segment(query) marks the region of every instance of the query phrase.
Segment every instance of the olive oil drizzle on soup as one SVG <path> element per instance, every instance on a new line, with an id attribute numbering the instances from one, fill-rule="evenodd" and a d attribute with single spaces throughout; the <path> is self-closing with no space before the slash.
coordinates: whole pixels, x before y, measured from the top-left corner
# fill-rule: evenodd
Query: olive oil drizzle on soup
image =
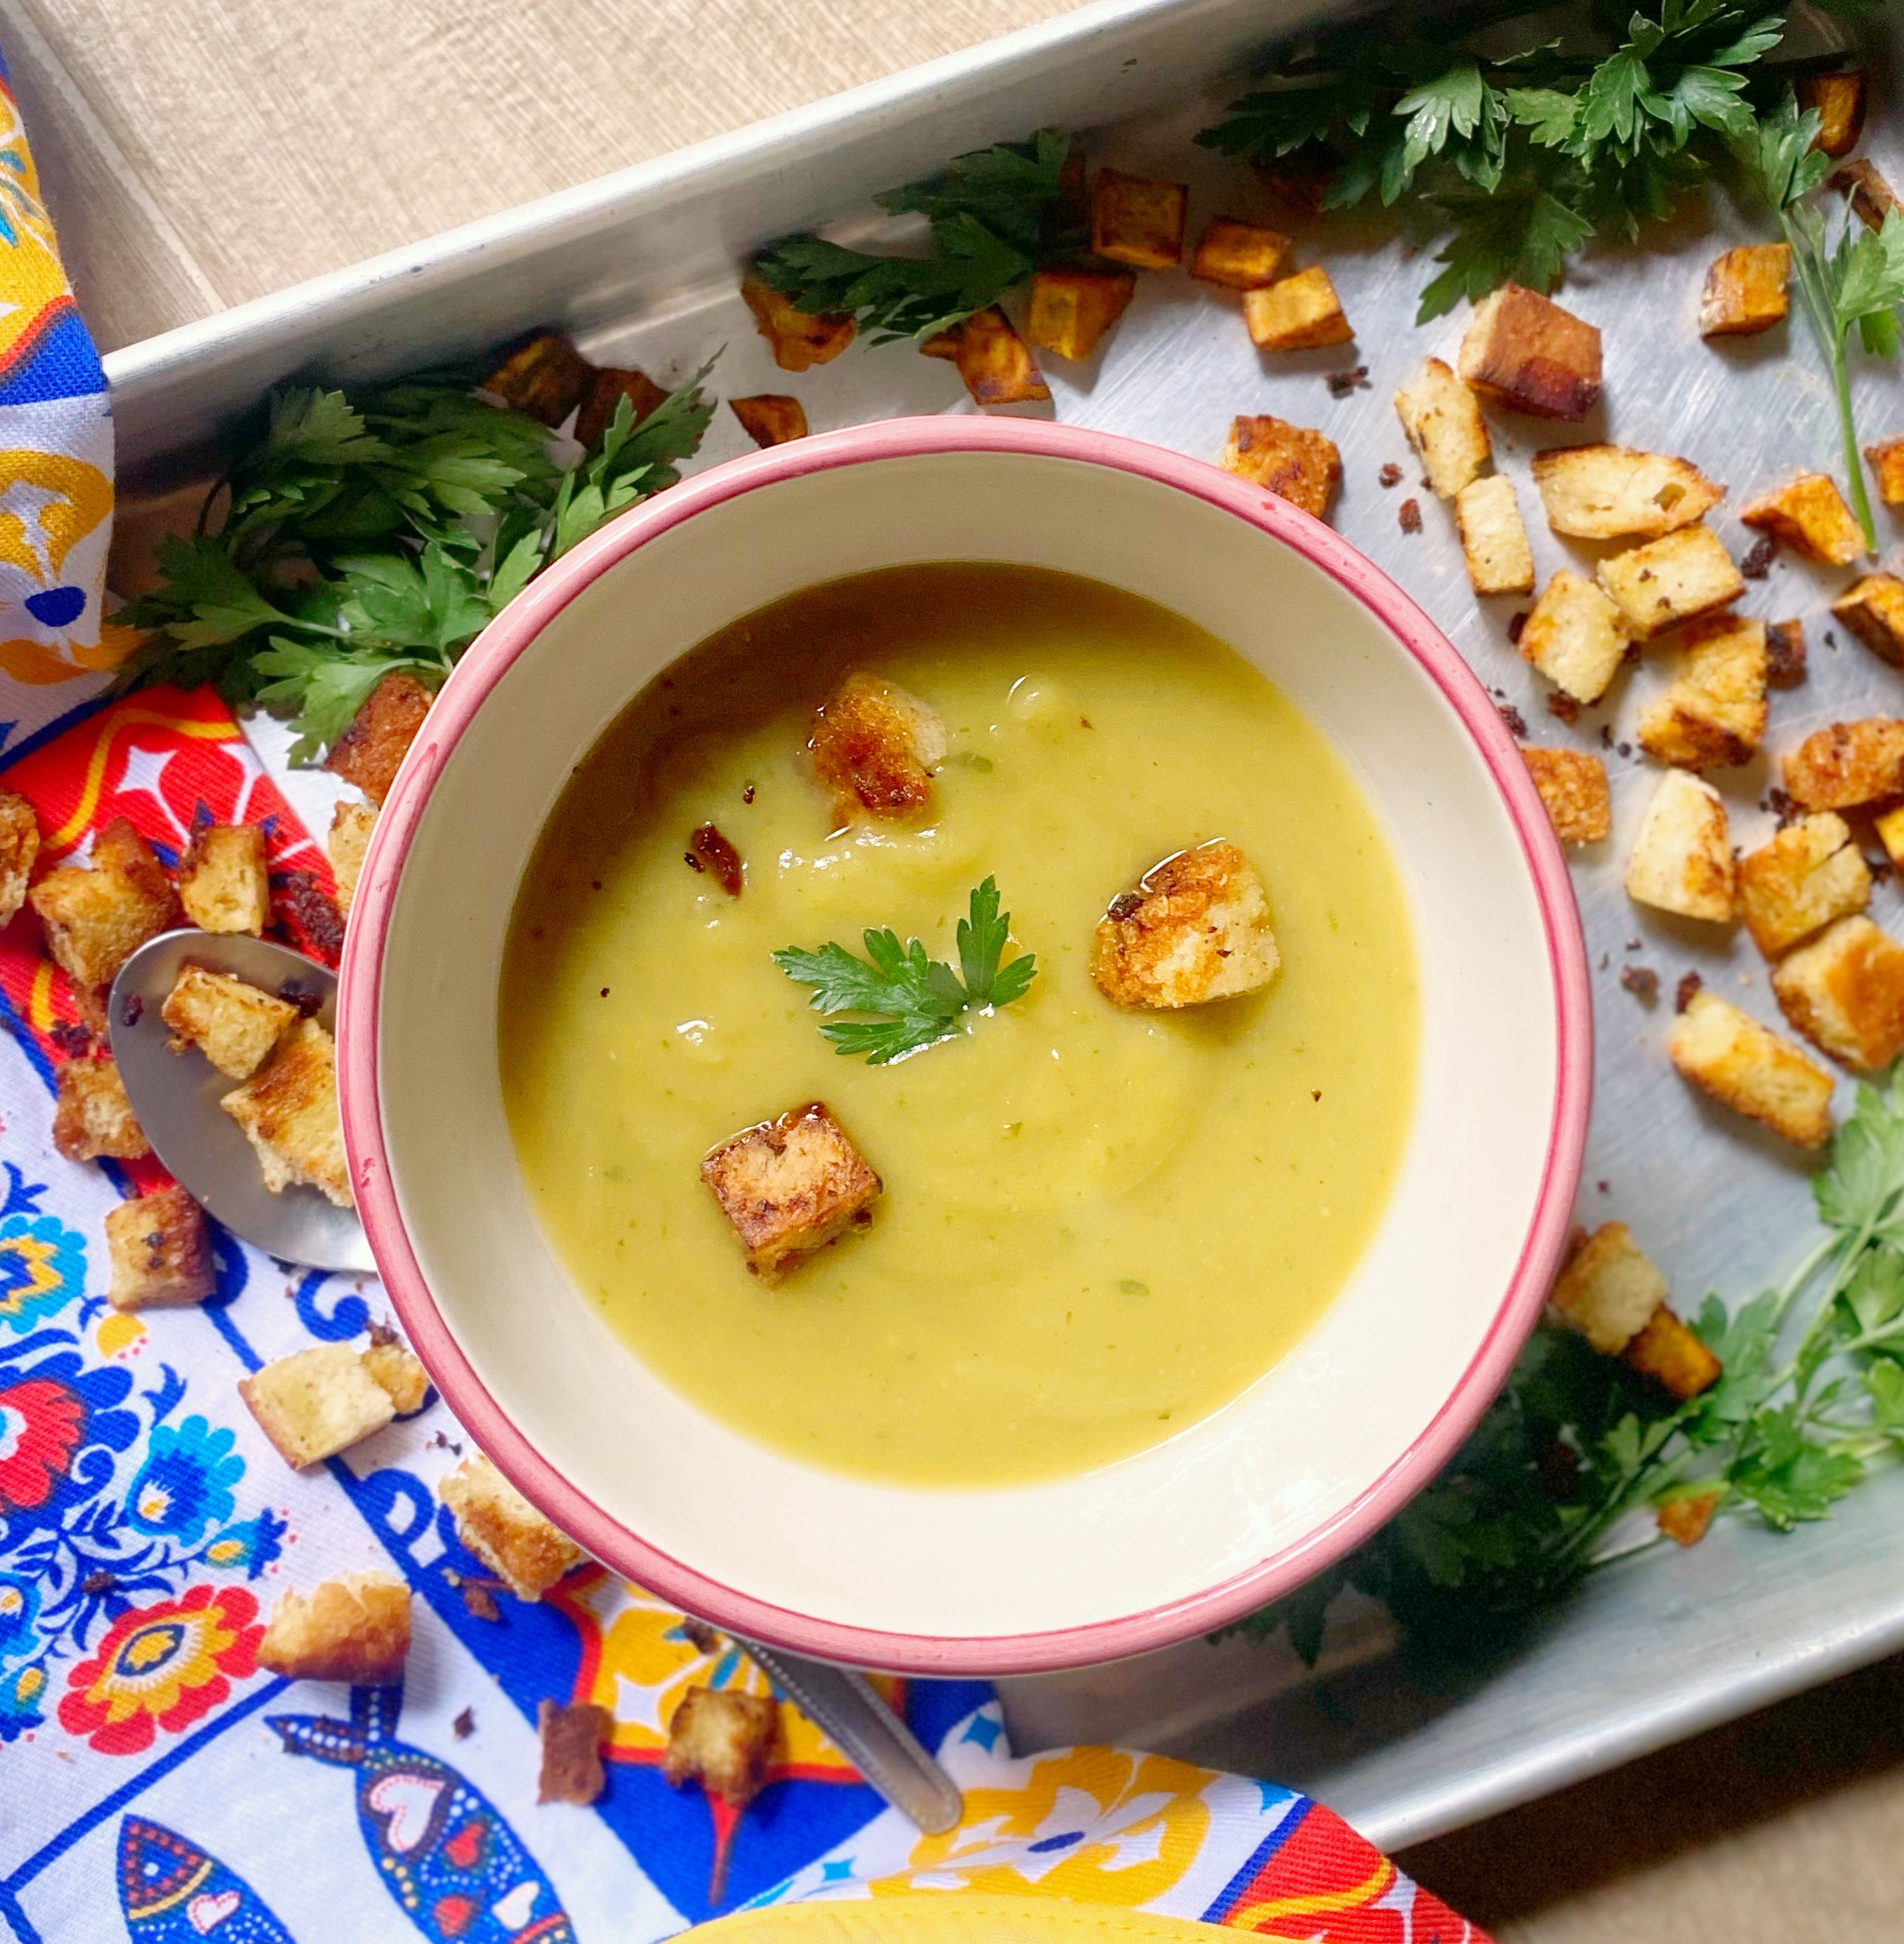
<path id="1" fill-rule="evenodd" d="M 576 770 L 541 837 L 514 910 L 502 980 L 503 1092 L 522 1167 L 546 1229 L 582 1290 L 650 1369 L 735 1430 L 813 1464 L 876 1479 L 947 1486 L 998 1485 L 1078 1473 L 1157 1444 L 1222 1406 L 1275 1366 L 1318 1319 L 1368 1244 L 1392 1185 L 1413 1106 L 1419 1002 L 1401 881 L 1371 812 L 1331 749 L 1282 694 L 1224 644 L 1160 608 L 1088 580 L 999 564 L 907 566 L 821 585 L 756 612 L 709 640 L 634 700 Z M 957 1037 L 885 1068 L 837 1055 L 771 952 L 890 927 L 955 963 L 954 925 L 988 873 L 1039 971 L 1026 996 L 990 1015 L 966 1016 Z M 1167 1014 L 1119 1010 L 1091 982 L 1092 932 L 1110 900 L 1165 855 L 1219 837 L 1238 845 L 1264 878 L 1282 967 L 1265 992 Z M 872 1221 L 768 1285 L 758 1279 L 697 1171 L 708 1148 L 740 1130 L 816 1099 L 827 1102 L 886 1183 Z M 835 831 L 803 756 L 812 708 L 852 668 L 895 681 L 939 712 L 950 745 L 924 821 Z M 739 898 L 683 858 L 692 832 L 713 822 L 745 861 Z"/>

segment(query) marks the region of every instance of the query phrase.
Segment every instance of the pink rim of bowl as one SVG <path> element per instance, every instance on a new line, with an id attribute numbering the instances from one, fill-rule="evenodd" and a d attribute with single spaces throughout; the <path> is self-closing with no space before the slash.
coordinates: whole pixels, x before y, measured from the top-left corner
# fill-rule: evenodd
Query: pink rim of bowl
<path id="1" fill-rule="evenodd" d="M 379 816 L 356 894 L 339 978 L 339 1080 L 344 1137 L 361 1215 L 383 1279 L 413 1344 L 445 1401 L 474 1440 L 525 1496 L 602 1564 L 651 1592 L 743 1636 L 830 1661 L 935 1676 L 1023 1674 L 1109 1661 L 1162 1647 L 1223 1625 L 1283 1595 L 1369 1537 L 1434 1478 L 1500 1389 L 1538 1315 L 1563 1251 L 1583 1159 L 1592 1070 L 1591 1008 L 1583 941 L 1566 866 L 1525 766 L 1493 703 L 1445 636 L 1390 579 L 1328 527 L 1281 499 L 1211 466 L 1130 438 L 1034 421 L 959 415 L 886 421 L 801 439 L 716 466 L 624 515 L 549 568 L 474 642 L 433 708 Z M 1303 1539 L 1213 1587 L 1156 1607 L 1071 1628 L 1017 1635 L 939 1638 L 854 1626 L 780 1607 L 714 1580 L 650 1545 L 564 1479 L 519 1431 L 463 1354 L 423 1279 L 403 1224 L 385 1146 L 378 1083 L 380 969 L 401 870 L 438 772 L 474 715 L 509 667 L 555 615 L 602 573 L 659 535 L 730 499 L 803 475 L 873 461 L 976 451 L 1056 457 L 1132 473 L 1189 494 L 1263 530 L 1328 575 L 1369 610 L 1430 677 L 1474 739 L 1517 832 L 1546 932 L 1556 1012 L 1557 1083 L 1542 1181 L 1515 1271 L 1483 1341 L 1448 1401 L 1407 1450 L 1353 1501 Z"/>

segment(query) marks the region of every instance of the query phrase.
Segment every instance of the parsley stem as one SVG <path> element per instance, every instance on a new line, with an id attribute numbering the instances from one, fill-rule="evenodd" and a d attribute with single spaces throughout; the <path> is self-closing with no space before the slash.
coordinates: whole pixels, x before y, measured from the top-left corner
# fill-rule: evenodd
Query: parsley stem
<path id="1" fill-rule="evenodd" d="M 1829 293 L 1829 284 L 1821 252 L 1795 227 L 1788 209 L 1779 215 L 1791 254 L 1792 265 L 1814 335 L 1825 356 L 1833 381 L 1845 466 L 1853 505 L 1869 554 L 1877 552 L 1875 519 L 1866 486 L 1854 421 L 1845 341 L 1848 327 L 1839 316 Z"/>

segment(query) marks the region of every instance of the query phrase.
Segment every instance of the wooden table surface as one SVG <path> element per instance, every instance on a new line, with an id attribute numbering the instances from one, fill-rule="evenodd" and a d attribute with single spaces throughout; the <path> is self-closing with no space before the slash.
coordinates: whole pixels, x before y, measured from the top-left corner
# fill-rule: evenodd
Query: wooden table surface
<path id="1" fill-rule="evenodd" d="M 111 348 L 440 230 L 1066 10 L 1065 0 L 0 0 L 0 31 L 78 293 L 103 348 Z M 1406 1866 L 1508 1944 L 1762 1944 L 1892 1938 L 1904 1931 L 1904 1665 L 1896 1661 L 1410 1854 Z"/>

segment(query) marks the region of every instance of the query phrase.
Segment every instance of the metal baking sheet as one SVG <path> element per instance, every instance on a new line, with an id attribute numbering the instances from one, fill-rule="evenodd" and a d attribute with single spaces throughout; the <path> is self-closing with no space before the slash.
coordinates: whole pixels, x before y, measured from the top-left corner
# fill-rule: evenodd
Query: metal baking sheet
<path id="1" fill-rule="evenodd" d="M 798 379 L 777 372 L 735 294 L 738 261 L 772 235 L 825 220 L 843 241 L 879 231 L 867 197 L 970 147 L 1051 123 L 1091 130 L 1098 154 L 1121 167 L 1192 180 L 1192 221 L 1262 208 L 1250 172 L 1191 147 L 1255 49 L 1315 9 L 1254 0 L 1147 0 L 1100 6 L 135 346 L 108 359 L 124 456 L 145 463 L 201 443 L 272 382 L 298 372 L 359 380 L 467 350 L 544 319 L 568 325 L 590 355 L 675 380 L 723 346 L 714 384 L 724 395 L 795 390 L 816 429 L 908 412 L 971 410 L 947 364 L 866 345 Z M 1312 1787 L 1387 1847 L 1423 1840 L 1904 1646 L 1904 1479 L 1891 1474 L 1864 1486 L 1828 1523 L 1785 1538 L 1726 1523 L 1698 1549 L 1619 1562 L 1510 1656 L 1460 1676 L 1405 1660 L 1377 1609 L 1348 1611 L 1312 1676 L 1279 1645 L 1194 1643 L 1133 1662 L 1006 1684 L 1019 1745 L 1117 1738 Z M 1688 969 L 1768 1020 L 1777 1017 L 1754 951 L 1632 907 L 1619 876 L 1652 773 L 1618 751 L 1660 671 L 1638 668 L 1570 732 L 1544 712 L 1542 689 L 1506 640 L 1514 601 L 1478 602 L 1469 591 L 1447 510 L 1419 488 L 1390 399 L 1420 355 L 1451 352 L 1461 321 L 1411 324 L 1426 265 L 1377 222 L 1337 217 L 1302 236 L 1303 260 L 1326 260 L 1358 332 L 1354 347 L 1265 360 L 1248 343 L 1234 300 L 1173 275 L 1142 277 L 1137 299 L 1096 361 L 1048 370 L 1057 417 L 1212 457 L 1235 412 L 1268 412 L 1327 430 L 1342 449 L 1346 478 L 1335 523 L 1429 610 L 1486 682 L 1523 711 L 1534 739 L 1597 747 L 1607 729 L 1616 834 L 1573 872 L 1594 965 L 1598 1030 L 1597 1099 L 1581 1219 L 1627 1219 L 1689 1303 L 1712 1286 L 1736 1301 L 1779 1278 L 1814 1238 L 1808 1164 L 1699 1100 L 1671 1075 L 1661 1049 L 1671 998 L 1649 1008 L 1618 984 L 1629 963 L 1656 969 L 1665 995 Z M 1714 524 L 1736 553 L 1750 538 L 1731 514 L 1752 491 L 1799 464 L 1836 469 L 1831 396 L 1802 324 L 1713 347 L 1697 339 L 1694 320 L 1705 263 L 1726 243 L 1762 236 L 1715 195 L 1707 211 L 1649 237 L 1647 251 L 1596 251 L 1571 275 L 1564 298 L 1605 332 L 1605 406 L 1565 441 L 1604 437 L 1686 454 L 1732 489 Z M 1746 612 L 1805 621 L 1813 662 L 1806 686 L 1774 698 L 1771 751 L 1835 718 L 1900 708 L 1904 680 L 1828 627 L 1826 602 L 1846 578 L 1782 560 L 1746 598 Z M 1591 555 L 1545 530 L 1525 467 L 1557 429 L 1497 417 L 1497 462 L 1516 483 L 1541 576 Z M 1894 369 L 1859 362 L 1859 420 L 1869 437 L 1904 430 L 1904 391 Z M 1721 779 L 1741 845 L 1769 831 L 1765 760 Z M 1866 145 L 1893 181 L 1904 167 L 1904 120 L 1894 116 Z M 330 782 L 305 772 L 287 779 L 300 810 L 322 821 Z M 700 462 L 745 450 L 740 429 L 723 412 Z M 1364 363 L 1368 383 L 1337 399 L 1324 374 Z M 1895 930 L 1904 919 L 1895 886 L 1880 886 L 1874 911 Z M 262 723 L 255 738 L 282 775 L 284 735 Z M 1405 534 L 1398 509 L 1417 498 L 1424 529 Z M 1390 460 L 1406 475 L 1393 490 L 1377 482 Z"/>

